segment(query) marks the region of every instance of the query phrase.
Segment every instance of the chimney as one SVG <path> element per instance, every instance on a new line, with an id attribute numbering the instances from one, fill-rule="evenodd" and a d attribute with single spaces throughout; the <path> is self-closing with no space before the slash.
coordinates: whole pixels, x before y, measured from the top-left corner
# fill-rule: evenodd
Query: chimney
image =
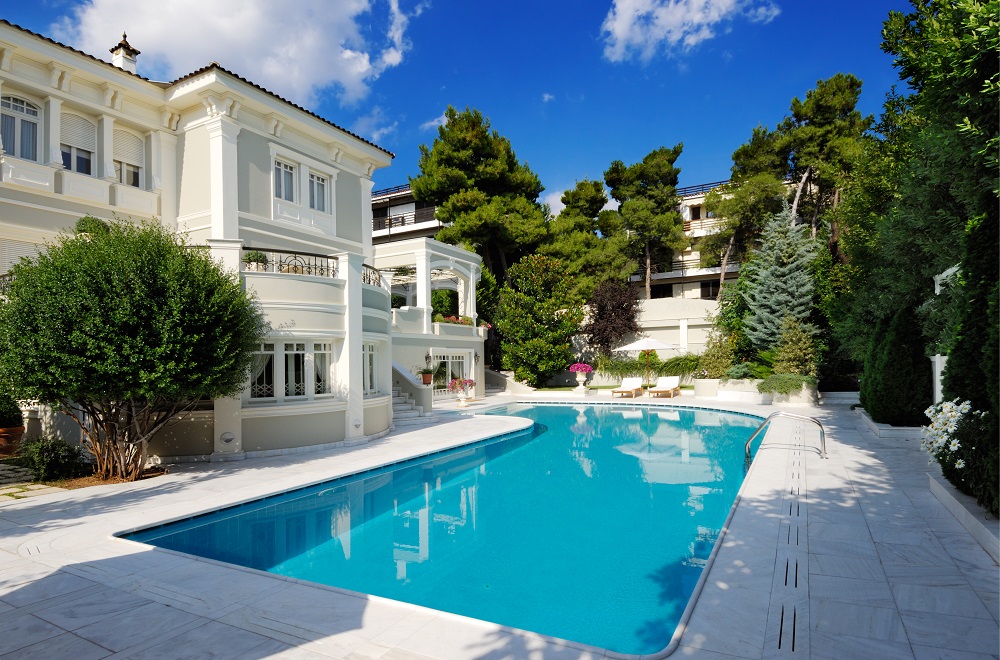
<path id="1" fill-rule="evenodd" d="M 121 41 L 109 51 L 113 54 L 113 65 L 126 71 L 135 74 L 136 72 L 136 59 L 141 52 L 131 46 L 127 41 L 126 34 L 123 33 Z"/>

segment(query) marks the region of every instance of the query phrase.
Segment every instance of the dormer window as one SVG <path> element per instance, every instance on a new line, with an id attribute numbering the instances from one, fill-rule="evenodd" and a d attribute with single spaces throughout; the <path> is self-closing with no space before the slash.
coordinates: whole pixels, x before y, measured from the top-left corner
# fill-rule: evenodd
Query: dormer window
<path id="1" fill-rule="evenodd" d="M 0 98 L 0 137 L 4 152 L 25 160 L 38 161 L 38 123 L 40 114 L 39 107 L 32 103 L 18 97 L 4 96 Z"/>

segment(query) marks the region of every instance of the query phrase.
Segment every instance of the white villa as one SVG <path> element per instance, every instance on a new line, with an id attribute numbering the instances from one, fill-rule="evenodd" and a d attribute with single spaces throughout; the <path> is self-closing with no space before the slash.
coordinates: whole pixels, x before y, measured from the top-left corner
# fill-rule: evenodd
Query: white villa
<path id="1" fill-rule="evenodd" d="M 483 330 L 476 327 L 475 289 L 482 267 L 477 255 L 424 238 L 377 247 L 373 243 L 372 172 L 390 164 L 394 154 L 214 63 L 171 82 L 155 82 L 137 74 L 138 51 L 124 37 L 112 50 L 111 64 L 0 19 L 0 274 L 87 215 L 138 221 L 153 219 L 205 246 L 257 296 L 272 328 L 242 397 L 216 401 L 155 437 L 150 450 L 162 460 L 225 460 L 361 440 L 385 433 L 394 425 L 394 405 L 405 398 L 418 415 L 429 412 L 433 396 L 448 396 L 441 385 L 421 386 L 412 372 L 424 366 L 442 367 L 448 377 L 472 378 L 482 385 Z M 429 291 L 437 280 L 459 291 L 463 315 L 472 319 L 472 327 L 432 322 Z M 375 267 L 407 273 L 412 294 L 402 309 L 390 310 L 390 280 Z M 44 410 L 29 423 L 29 434 L 55 423 Z"/>

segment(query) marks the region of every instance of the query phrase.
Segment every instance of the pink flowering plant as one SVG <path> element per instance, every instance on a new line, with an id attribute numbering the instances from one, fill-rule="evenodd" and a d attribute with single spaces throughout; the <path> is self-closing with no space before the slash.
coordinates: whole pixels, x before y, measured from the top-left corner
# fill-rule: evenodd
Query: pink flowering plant
<path id="1" fill-rule="evenodd" d="M 593 371 L 593 367 L 586 363 L 574 363 L 569 367 L 569 371 L 573 373 L 581 373 L 585 374 L 589 373 Z"/>
<path id="2" fill-rule="evenodd" d="M 451 393 L 459 393 L 468 394 L 469 390 L 477 384 L 471 379 L 455 378 L 449 382 L 447 390 Z"/>

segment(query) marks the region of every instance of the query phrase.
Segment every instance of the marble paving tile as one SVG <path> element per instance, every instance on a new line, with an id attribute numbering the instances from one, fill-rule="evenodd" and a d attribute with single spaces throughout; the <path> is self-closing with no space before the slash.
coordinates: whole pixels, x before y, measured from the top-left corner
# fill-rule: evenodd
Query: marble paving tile
<path id="1" fill-rule="evenodd" d="M 148 599 L 114 589 L 107 589 L 36 611 L 34 615 L 66 630 L 72 631 L 130 611 L 151 603 Z"/>
<path id="2" fill-rule="evenodd" d="M 186 625 L 200 624 L 202 619 L 184 611 L 161 604 L 153 602 L 134 609 L 118 613 L 114 617 L 105 618 L 75 630 L 76 634 L 97 644 L 115 651 L 121 651 L 139 644 L 155 636 L 159 636 Z"/>
<path id="3" fill-rule="evenodd" d="M 530 638 L 516 638 L 495 626 L 483 625 L 454 627 L 448 618 L 437 618 L 397 645 L 397 649 L 435 658 L 481 658 L 526 657 L 529 653 Z M 566 657 L 577 657 L 581 655 L 580 651 L 575 649 L 566 653 Z"/>
<path id="4" fill-rule="evenodd" d="M 995 620 L 974 590 L 963 581 L 962 585 L 924 585 L 908 583 L 893 583 L 891 588 L 897 604 L 901 610 L 927 612 L 957 616 Z"/>
<path id="5" fill-rule="evenodd" d="M 824 633 L 830 635 L 846 635 L 854 637 L 904 643 L 907 641 L 906 631 L 895 607 L 882 608 L 838 601 L 831 601 L 813 598 L 810 604 L 810 628 L 813 633 Z"/>
<path id="6" fill-rule="evenodd" d="M 884 580 L 878 581 L 853 579 L 814 574 L 809 576 L 809 593 L 811 598 L 849 603 L 857 603 L 876 607 L 893 608 L 895 604 L 892 591 Z"/>
<path id="7" fill-rule="evenodd" d="M 810 520 L 808 527 L 809 538 L 820 541 L 820 545 L 827 540 L 854 541 L 859 542 L 872 541 L 872 534 L 868 527 L 863 520 L 856 524 L 845 524 L 821 523 Z"/>
<path id="8" fill-rule="evenodd" d="M 822 632 L 812 631 L 809 658 L 819 660 L 873 659 L 884 660 L 909 660 L 913 657 L 909 643 L 855 637 L 843 634 L 834 635 Z"/>
<path id="9" fill-rule="evenodd" d="M 154 646 L 129 655 L 132 659 L 175 660 L 181 658 L 211 658 L 219 660 L 260 657 L 266 657 L 270 650 L 279 651 L 285 646 L 276 641 L 246 630 L 242 630 L 214 621 L 208 621 L 203 625 L 189 629 Z"/>
<path id="10" fill-rule="evenodd" d="M 900 611 L 900 616 L 911 644 L 944 649 L 988 654 L 997 653 L 1000 631 L 994 618 L 983 619 L 960 616 L 950 616 L 937 613 Z"/>
<path id="11" fill-rule="evenodd" d="M 706 584 L 695 608 L 694 614 L 682 638 L 682 643 L 687 646 L 743 657 L 759 657 L 763 648 L 771 590 L 723 589 L 713 584 Z M 724 635 L 719 634 L 719 621 L 726 621 Z"/>
<path id="12" fill-rule="evenodd" d="M 820 554 L 810 554 L 809 563 L 809 570 L 811 575 L 819 575 L 866 580 L 885 581 L 885 575 L 881 563 L 874 559 L 866 559 L 855 557 L 848 557 Z"/>
<path id="13" fill-rule="evenodd" d="M 30 582 L 0 589 L 0 600 L 15 607 L 19 608 L 60 596 L 98 586 L 96 582 L 60 571 Z"/>
<path id="14" fill-rule="evenodd" d="M 0 637 L 0 654 L 8 654 L 57 636 L 63 633 L 64 631 L 30 614 L 26 614 L 3 621 L 3 633 Z"/>
<path id="15" fill-rule="evenodd" d="M 997 660 L 998 654 L 984 654 L 971 652 L 937 648 L 918 645 L 912 645 L 913 654 L 914 660 Z"/>
<path id="16" fill-rule="evenodd" d="M 923 545 L 917 545 L 901 543 L 877 542 L 875 546 L 878 552 L 878 556 L 884 565 L 914 565 L 945 566 L 953 565 L 951 558 L 939 543 L 930 543 Z"/>
<path id="17" fill-rule="evenodd" d="M 816 542 L 810 546 L 810 554 L 817 555 L 829 555 L 845 557 L 856 557 L 866 559 L 877 560 L 879 557 L 876 546 L 870 539 L 866 541 L 856 541 L 832 539 L 827 539 L 820 542 Z"/>
<path id="18" fill-rule="evenodd" d="M 17 660 L 47 660 L 60 659 L 85 660 L 97 660 L 110 656 L 112 652 L 87 640 L 81 638 L 71 633 L 67 632 L 62 634 L 43 640 L 24 648 L 18 649 L 16 653 Z"/>

